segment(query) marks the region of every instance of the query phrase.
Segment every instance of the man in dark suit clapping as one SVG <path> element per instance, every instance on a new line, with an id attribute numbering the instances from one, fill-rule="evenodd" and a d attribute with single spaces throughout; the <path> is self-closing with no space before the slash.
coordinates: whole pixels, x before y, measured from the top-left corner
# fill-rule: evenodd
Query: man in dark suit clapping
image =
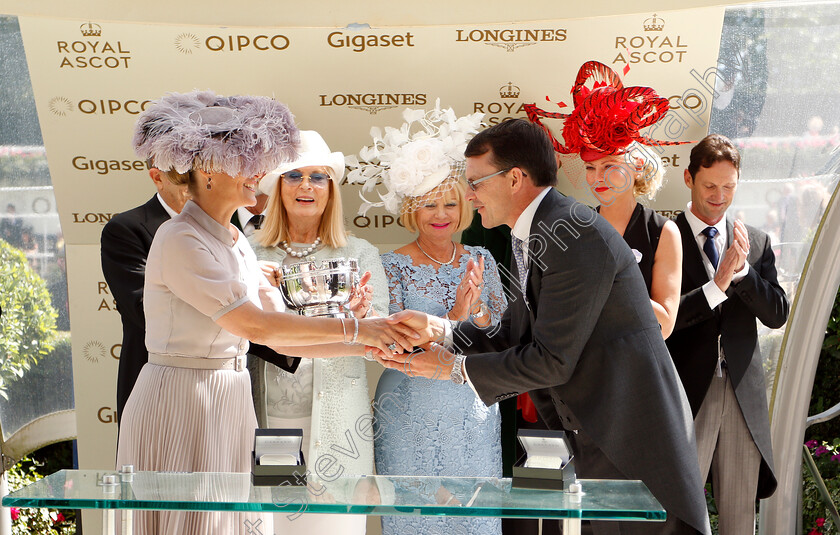
<path id="1" fill-rule="evenodd" d="M 487 228 L 507 223 L 512 229 L 518 291 L 496 329 L 483 330 L 466 321 L 455 328 L 455 355 L 434 346 L 432 351 L 385 363 L 413 375 L 436 376 L 467 384 L 488 405 L 528 391 L 549 428 L 569 430 L 579 478 L 641 479 L 669 513 L 667 523 L 592 522 L 594 533 L 711 533 L 698 466 L 690 408 L 649 302 L 646 286 L 630 248 L 612 226 L 589 208 L 555 191 L 557 164 L 551 142 L 543 130 L 523 120 L 510 120 L 478 133 L 466 147 L 468 194 Z M 392 318 L 416 329 L 424 329 L 429 337 L 439 336 L 446 325 L 440 320 L 405 310 Z"/>
<path id="2" fill-rule="evenodd" d="M 114 297 L 123 327 L 123 335 L 117 381 L 117 416 L 118 420 L 142 367 L 149 360 L 145 344 L 145 321 L 142 298 L 143 294 L 146 260 L 154 235 L 161 224 L 180 212 L 189 197 L 186 185 L 176 185 L 167 177 L 167 173 L 152 167 L 149 174 L 157 190 L 156 194 L 145 204 L 114 216 L 104 227 L 101 236 L 101 261 L 104 277 Z"/>
<path id="3" fill-rule="evenodd" d="M 770 328 L 779 328 L 786 322 L 789 306 L 785 293 L 778 283 L 773 252 L 766 234 L 726 215 L 739 183 L 740 155 L 730 140 L 721 135 L 709 135 L 692 149 L 684 180 L 691 192 L 691 203 L 676 220 L 683 242 L 682 290 L 675 328 L 667 343 L 688 397 L 695 419 L 701 475 L 705 478 L 711 467 L 714 495 L 719 515 L 720 535 L 755 533 L 755 499 L 771 496 L 776 486 L 773 464 L 764 372 L 757 337 L 756 318 Z"/>

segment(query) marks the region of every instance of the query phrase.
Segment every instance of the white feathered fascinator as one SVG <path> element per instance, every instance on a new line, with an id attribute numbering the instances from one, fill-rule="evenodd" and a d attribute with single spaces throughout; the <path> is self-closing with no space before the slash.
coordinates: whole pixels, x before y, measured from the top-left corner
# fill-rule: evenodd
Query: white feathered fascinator
<path id="1" fill-rule="evenodd" d="M 407 109 L 403 112 L 404 124 L 399 128 L 385 127 L 384 132 L 378 127 L 371 128 L 372 145 L 362 148 L 358 156 L 352 155 L 346 156 L 345 162 L 350 170 L 347 176 L 349 183 L 363 184 L 360 196 L 364 202 L 359 211 L 362 215 L 372 207 L 382 207 L 394 214 L 414 211 L 421 204 L 429 201 L 427 194 L 442 184 L 450 186 L 436 190 L 441 195 L 448 191 L 461 176 L 465 166 L 464 152 L 469 139 L 478 132 L 484 114 L 478 113 L 457 117 L 452 108 L 440 109 L 439 98 L 433 110 Z M 385 191 L 376 190 L 380 201 L 369 201 L 364 195 L 375 190 L 380 185 Z"/>

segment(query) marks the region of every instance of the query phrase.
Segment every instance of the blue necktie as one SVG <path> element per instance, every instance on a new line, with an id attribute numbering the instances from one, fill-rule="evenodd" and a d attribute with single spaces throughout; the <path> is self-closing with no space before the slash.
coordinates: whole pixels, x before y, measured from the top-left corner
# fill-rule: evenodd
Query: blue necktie
<path id="1" fill-rule="evenodd" d="M 715 241 L 715 237 L 718 235 L 718 231 L 715 227 L 709 226 L 702 231 L 702 234 L 706 236 L 706 240 L 703 246 L 703 250 L 710 261 L 714 269 L 716 270 L 719 260 L 719 255 Z"/>
<path id="2" fill-rule="evenodd" d="M 517 270 L 517 275 L 522 293 L 524 297 L 526 294 L 526 286 L 527 270 L 524 257 L 523 245 L 524 241 L 512 235 L 511 237 L 512 241 L 512 248 Z"/>

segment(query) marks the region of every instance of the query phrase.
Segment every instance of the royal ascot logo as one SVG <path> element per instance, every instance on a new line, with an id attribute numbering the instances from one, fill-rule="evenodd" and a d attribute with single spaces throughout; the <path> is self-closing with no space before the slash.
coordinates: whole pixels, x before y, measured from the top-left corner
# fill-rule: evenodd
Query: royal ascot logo
<path id="1" fill-rule="evenodd" d="M 502 86 L 500 89 L 500 97 L 503 99 L 515 99 L 519 97 L 520 92 L 520 88 L 512 84 L 512 82 L 508 82 L 507 86 Z"/>
<path id="2" fill-rule="evenodd" d="M 200 39 L 195 34 L 189 33 L 181 33 L 176 37 L 174 42 L 176 50 L 187 56 L 200 49 L 201 45 Z"/>
<path id="3" fill-rule="evenodd" d="M 350 35 L 341 31 L 335 31 L 328 34 L 327 39 L 327 43 L 331 48 L 349 49 L 357 53 L 361 53 L 371 48 L 414 47 L 412 39 L 416 36 L 409 32 L 398 34 L 358 34 Z"/>
<path id="4" fill-rule="evenodd" d="M 472 113 L 485 113 L 483 121 L 489 125 L 497 124 L 507 119 L 517 117 L 526 117 L 524 106 L 525 102 L 520 101 L 519 98 L 521 91 L 520 87 L 509 81 L 504 85 L 499 88 L 497 93 L 498 97 L 493 97 L 485 101 L 477 101 L 473 102 Z"/>
<path id="5" fill-rule="evenodd" d="M 85 344 L 82 351 L 83 357 L 89 362 L 96 364 L 102 359 L 106 357 L 106 349 L 105 345 L 98 341 L 94 340 Z"/>
<path id="6" fill-rule="evenodd" d="M 366 111 L 372 115 L 386 109 L 409 106 L 425 106 L 428 99 L 426 93 L 353 93 L 349 94 L 318 95 L 320 107 L 344 107 Z"/>
<path id="7" fill-rule="evenodd" d="M 79 27 L 82 39 L 60 40 L 56 42 L 57 50 L 60 58 L 59 69 L 100 69 L 111 70 L 128 68 L 132 59 L 130 50 L 126 44 L 119 40 L 102 39 L 103 29 L 100 25 L 92 22 L 86 22 Z"/>
<path id="8" fill-rule="evenodd" d="M 71 111 L 75 109 L 86 115 L 110 115 L 121 114 L 138 115 L 152 102 L 151 100 L 129 99 L 125 100 L 113 99 L 83 99 L 76 103 L 65 97 L 53 97 L 48 103 L 48 108 L 50 112 L 57 116 L 64 117 Z"/>
<path id="9" fill-rule="evenodd" d="M 508 52 L 513 52 L 519 48 L 547 43 L 556 43 L 566 41 L 568 31 L 564 28 L 555 28 L 552 29 L 455 29 L 456 35 L 455 42 L 462 43 L 479 43 L 504 49 Z"/>
<path id="10" fill-rule="evenodd" d="M 649 32 L 656 32 L 664 30 L 664 20 L 658 17 L 655 13 L 651 18 L 645 20 L 643 25 L 644 31 Z"/>
<path id="11" fill-rule="evenodd" d="M 260 34 L 256 35 L 238 34 L 215 34 L 202 38 L 192 33 L 180 33 L 174 40 L 174 46 L 177 51 L 186 55 L 190 55 L 197 51 L 204 49 L 211 52 L 259 52 L 275 52 L 287 50 L 291 44 L 289 37 L 283 34 Z"/>
<path id="12" fill-rule="evenodd" d="M 669 35 L 663 32 L 666 22 L 655 14 L 644 20 L 642 26 L 642 35 L 616 36 L 614 46 L 618 52 L 612 64 L 622 64 L 626 65 L 640 63 L 652 64 L 661 63 L 682 63 L 688 50 L 688 45 L 684 43 L 682 35 Z"/>
<path id="13" fill-rule="evenodd" d="M 55 97 L 50 99 L 48 103 L 48 108 L 51 113 L 62 118 L 72 111 L 73 107 L 73 103 L 68 98 L 62 97 Z"/>
<path id="14" fill-rule="evenodd" d="M 126 159 L 122 160 L 110 159 L 93 159 L 83 155 L 72 157 L 71 163 L 72 167 L 78 171 L 93 173 L 100 175 L 106 175 L 114 171 L 147 171 L 151 168 L 146 161 L 140 160 L 130 160 Z"/>
<path id="15" fill-rule="evenodd" d="M 101 25 L 89 22 L 80 26 L 80 30 L 83 37 L 97 37 L 101 36 L 102 32 Z"/>

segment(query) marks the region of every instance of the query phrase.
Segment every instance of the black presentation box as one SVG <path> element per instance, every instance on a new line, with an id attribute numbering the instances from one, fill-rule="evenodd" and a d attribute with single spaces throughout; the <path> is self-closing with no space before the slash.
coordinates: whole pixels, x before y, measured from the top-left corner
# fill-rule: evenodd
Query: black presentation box
<path id="1" fill-rule="evenodd" d="M 512 488 L 518 488 L 552 490 L 569 490 L 569 485 L 576 482 L 576 477 L 572 450 L 565 433 L 561 431 L 537 430 L 523 430 L 518 431 L 518 438 L 526 453 L 514 464 L 513 469 Z"/>
<path id="2" fill-rule="evenodd" d="M 253 486 L 274 486 L 283 485 L 306 486 L 306 468 L 304 456 L 301 450 L 302 436 L 302 429 L 255 429 L 254 448 L 251 459 L 251 478 Z M 270 460 L 271 464 L 262 464 Z"/>

